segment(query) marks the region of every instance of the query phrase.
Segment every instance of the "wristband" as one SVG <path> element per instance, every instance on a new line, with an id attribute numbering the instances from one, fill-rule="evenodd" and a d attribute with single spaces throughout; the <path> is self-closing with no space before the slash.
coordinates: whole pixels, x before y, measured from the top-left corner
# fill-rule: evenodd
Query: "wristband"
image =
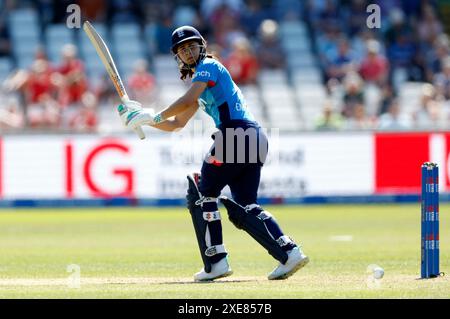
<path id="1" fill-rule="evenodd" d="M 162 122 L 163 120 L 161 113 L 159 113 L 155 115 L 153 119 L 154 123 L 157 124 Z"/>

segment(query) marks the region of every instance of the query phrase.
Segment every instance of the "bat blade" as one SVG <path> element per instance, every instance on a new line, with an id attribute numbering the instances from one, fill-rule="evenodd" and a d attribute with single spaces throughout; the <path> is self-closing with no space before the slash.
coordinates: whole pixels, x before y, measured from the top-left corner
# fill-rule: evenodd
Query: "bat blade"
<path id="1" fill-rule="evenodd" d="M 89 21 L 85 21 L 83 25 L 83 29 L 89 38 L 102 62 L 118 93 L 123 103 L 126 103 L 129 99 L 119 73 L 117 70 L 116 66 L 108 48 L 104 41 Z M 140 139 L 144 139 L 145 135 L 141 127 L 137 127 L 136 131 L 140 138 Z"/>

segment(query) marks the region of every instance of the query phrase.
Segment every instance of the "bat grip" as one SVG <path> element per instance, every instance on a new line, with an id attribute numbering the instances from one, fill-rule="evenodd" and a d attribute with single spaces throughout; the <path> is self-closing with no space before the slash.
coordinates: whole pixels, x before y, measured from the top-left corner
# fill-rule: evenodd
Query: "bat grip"
<path id="1" fill-rule="evenodd" d="M 142 140 L 146 138 L 145 134 L 141 126 L 140 126 L 135 129 L 134 130 L 140 139 Z M 127 97 L 129 96 L 125 94 L 121 99 L 124 104 L 131 100 Z"/>

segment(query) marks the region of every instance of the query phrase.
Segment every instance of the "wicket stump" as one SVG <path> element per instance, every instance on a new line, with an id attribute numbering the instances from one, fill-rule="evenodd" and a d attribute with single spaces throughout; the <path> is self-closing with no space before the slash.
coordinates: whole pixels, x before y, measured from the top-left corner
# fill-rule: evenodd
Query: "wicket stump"
<path id="1" fill-rule="evenodd" d="M 421 278 L 434 278 L 439 276 L 439 193 L 439 179 L 438 164 L 427 162 L 422 165 L 422 177 L 421 208 Z"/>

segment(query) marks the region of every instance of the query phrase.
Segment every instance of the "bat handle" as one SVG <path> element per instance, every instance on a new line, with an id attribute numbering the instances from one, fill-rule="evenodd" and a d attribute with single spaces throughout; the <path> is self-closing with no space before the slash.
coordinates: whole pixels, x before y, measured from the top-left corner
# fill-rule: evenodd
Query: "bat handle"
<path id="1" fill-rule="evenodd" d="M 142 140 L 146 138 L 145 134 L 141 126 L 140 126 L 135 129 L 134 130 L 140 139 Z M 130 101 L 128 95 L 125 94 L 121 99 L 123 103 Z"/>
<path id="2" fill-rule="evenodd" d="M 143 127 L 138 126 L 140 127 L 138 127 L 134 130 L 137 134 L 141 140 L 145 139 L 146 137 L 144 132 L 142 128 Z"/>

